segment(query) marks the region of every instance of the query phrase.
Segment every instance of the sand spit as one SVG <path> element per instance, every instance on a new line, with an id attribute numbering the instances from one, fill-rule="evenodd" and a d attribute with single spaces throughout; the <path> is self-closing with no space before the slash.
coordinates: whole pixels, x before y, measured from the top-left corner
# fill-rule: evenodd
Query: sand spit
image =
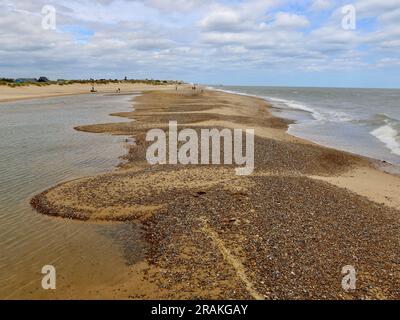
<path id="1" fill-rule="evenodd" d="M 194 298 L 215 299 L 400 299 L 400 212 L 395 209 L 400 191 L 400 183 L 390 191 L 399 193 L 387 200 L 379 190 L 375 199 L 372 186 L 364 193 L 355 183 L 358 170 L 370 170 L 376 174 L 369 184 L 385 185 L 385 175 L 376 170 L 367 159 L 319 146 L 286 134 L 287 121 L 275 118 L 268 111 L 268 106 L 262 99 L 211 91 L 193 94 L 191 90 L 146 92 L 135 100 L 135 111 L 117 114 L 135 120 L 129 123 L 102 124 L 76 128 L 82 131 L 129 135 L 135 138 L 136 144 L 131 147 L 121 168 L 113 173 L 71 181 L 54 187 L 32 199 L 32 205 L 43 214 L 87 221 L 132 221 L 141 225 L 148 248 L 145 260 L 134 267 L 140 286 L 135 286 L 135 282 L 121 285 L 128 289 L 126 298 L 143 299 L 159 298 L 176 299 Z M 170 120 L 177 120 L 181 128 L 254 128 L 256 133 L 255 146 L 255 171 L 252 176 L 237 177 L 232 166 L 149 166 L 145 160 L 146 141 L 145 134 L 150 128 L 166 128 Z M 342 267 L 353 264 L 357 271 L 357 290 L 349 292 L 342 290 Z M 394 185 L 400 180 L 390 181 Z"/>

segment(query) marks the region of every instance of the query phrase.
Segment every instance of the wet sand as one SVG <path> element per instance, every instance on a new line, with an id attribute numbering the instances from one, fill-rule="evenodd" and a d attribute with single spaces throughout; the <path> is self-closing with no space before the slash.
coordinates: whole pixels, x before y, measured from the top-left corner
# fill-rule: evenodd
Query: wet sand
<path id="1" fill-rule="evenodd" d="M 183 299 L 190 298 L 213 299 L 400 299 L 400 214 L 399 207 L 400 179 L 375 169 L 373 163 L 367 159 L 327 148 L 290 136 L 286 132 L 288 121 L 276 118 L 269 113 L 267 104 L 261 99 L 212 91 L 194 94 L 189 90 L 172 91 L 149 91 L 135 99 L 135 111 L 115 114 L 135 121 L 129 122 L 86 126 L 75 128 L 80 131 L 128 135 L 136 140 L 117 172 L 75 180 L 56 186 L 33 198 L 32 205 L 43 214 L 77 220 L 137 223 L 143 230 L 143 238 L 148 245 L 144 259 L 132 267 L 133 278 L 106 290 L 124 289 L 118 297 L 136 299 Z M 145 137 L 147 130 L 154 128 L 167 128 L 169 120 L 177 120 L 180 128 L 255 128 L 255 172 L 250 176 L 236 176 L 233 166 L 194 166 L 148 165 L 145 159 L 147 144 Z M 342 267 L 353 264 L 357 272 L 357 287 L 355 291 L 346 292 L 341 288 Z"/>

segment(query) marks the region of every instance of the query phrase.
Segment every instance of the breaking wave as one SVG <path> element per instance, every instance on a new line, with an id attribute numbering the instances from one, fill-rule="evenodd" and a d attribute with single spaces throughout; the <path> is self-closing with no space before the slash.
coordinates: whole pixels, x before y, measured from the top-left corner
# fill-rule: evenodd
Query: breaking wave
<path id="1" fill-rule="evenodd" d="M 335 122 L 339 123 L 344 122 L 350 123 L 354 125 L 367 127 L 368 132 L 382 143 L 393 154 L 400 156 L 400 120 L 389 117 L 388 115 L 384 113 L 376 114 L 368 119 L 361 119 L 355 114 L 352 115 L 343 111 L 333 110 L 329 110 L 326 108 L 315 108 L 300 102 L 296 101 L 273 97 L 269 96 L 248 94 L 240 92 L 213 88 L 212 89 L 229 93 L 233 93 L 248 96 L 252 96 L 262 98 L 271 103 L 275 107 L 279 109 L 294 110 L 305 112 L 309 114 L 316 122 Z"/>
<path id="2" fill-rule="evenodd" d="M 312 117 L 316 120 L 321 121 L 332 121 L 337 122 L 352 121 L 353 117 L 345 112 L 329 110 L 318 110 L 307 105 L 294 101 L 277 98 L 271 97 L 265 97 L 268 101 L 274 102 L 280 105 L 283 105 L 291 109 L 303 111 L 310 113 Z"/>
<path id="3" fill-rule="evenodd" d="M 372 121 L 376 122 L 381 121 L 381 125 L 377 128 L 371 131 L 370 134 L 374 136 L 383 143 L 384 143 L 387 148 L 394 154 L 400 156 L 400 121 L 391 118 L 384 114 L 380 114 Z"/>

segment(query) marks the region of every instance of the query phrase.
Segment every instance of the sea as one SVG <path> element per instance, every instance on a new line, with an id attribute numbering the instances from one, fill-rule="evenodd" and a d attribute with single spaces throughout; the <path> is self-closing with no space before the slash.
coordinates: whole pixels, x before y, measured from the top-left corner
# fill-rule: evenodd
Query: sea
<path id="1" fill-rule="evenodd" d="M 400 89 L 367 89 L 345 88 L 274 87 L 256 86 L 213 86 L 214 89 L 260 97 L 273 105 L 272 111 L 275 116 L 292 120 L 293 124 L 289 126 L 288 131 L 291 135 L 309 140 L 318 144 L 384 161 L 396 167 L 400 166 Z"/>
<path id="2" fill-rule="evenodd" d="M 0 299 L 68 299 L 74 297 L 101 297 L 101 286 L 109 287 L 124 280 L 127 275 L 126 247 L 136 251 L 129 256 L 129 260 L 136 260 L 134 254 L 138 254 L 140 245 L 132 235 L 139 234 L 139 227 L 123 224 L 98 224 L 54 218 L 39 214 L 30 207 L 30 199 L 35 195 L 57 184 L 74 179 L 112 171 L 122 160 L 118 158 L 126 154 L 128 145 L 126 141 L 129 137 L 75 131 L 74 126 L 102 123 L 131 121 L 123 118 L 110 116 L 109 114 L 132 110 L 132 100 L 136 95 L 116 95 L 98 94 L 96 95 L 80 95 L 0 103 Z M 43 276 L 41 272 L 44 265 L 53 265 L 57 272 L 57 289 L 53 292 L 42 290 L 41 281 Z M 126 246 L 126 237 L 120 236 L 127 232 L 133 242 Z"/>

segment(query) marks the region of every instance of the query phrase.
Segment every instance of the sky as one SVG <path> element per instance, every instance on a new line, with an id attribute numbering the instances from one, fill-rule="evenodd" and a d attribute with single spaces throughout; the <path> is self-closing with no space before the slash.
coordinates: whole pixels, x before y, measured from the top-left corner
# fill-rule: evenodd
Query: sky
<path id="1" fill-rule="evenodd" d="M 0 77 L 33 77 L 46 76 L 52 79 L 104 78 L 171 79 L 204 84 L 293 86 L 400 88 L 400 0 L 302 0 L 126 0 L 0 0 Z M 55 28 L 50 27 L 48 11 L 42 11 L 44 6 L 55 7 Z"/>

